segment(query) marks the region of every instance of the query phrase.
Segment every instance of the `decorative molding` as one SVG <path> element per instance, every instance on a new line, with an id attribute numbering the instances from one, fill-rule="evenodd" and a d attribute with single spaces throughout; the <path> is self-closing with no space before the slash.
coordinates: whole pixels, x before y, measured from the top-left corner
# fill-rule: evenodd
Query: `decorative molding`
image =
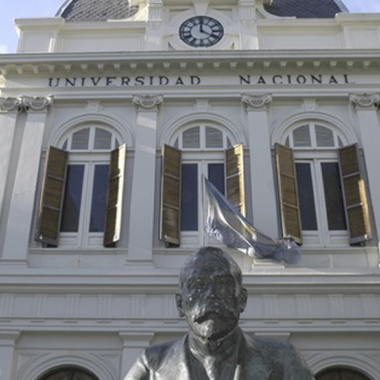
<path id="1" fill-rule="evenodd" d="M 53 101 L 53 97 L 52 96 L 42 97 L 36 96 L 38 97 L 23 97 L 22 100 L 22 105 L 25 110 L 30 111 L 43 111 L 47 110 L 50 105 L 51 105 Z"/>
<path id="2" fill-rule="evenodd" d="M 18 97 L 0 97 L 0 111 L 10 112 L 19 111 L 22 103 L 22 98 Z"/>
<path id="3" fill-rule="evenodd" d="M 270 94 L 244 94 L 246 95 L 242 95 L 242 101 L 245 106 L 247 110 L 256 110 L 261 109 L 268 106 L 272 101 L 272 95 Z"/>
<path id="4" fill-rule="evenodd" d="M 140 110 L 157 110 L 159 106 L 163 101 L 163 96 L 161 95 L 150 96 L 150 95 L 141 96 L 139 95 L 134 95 L 132 99 L 133 103 L 139 111 Z"/>
<path id="5" fill-rule="evenodd" d="M 378 93 L 368 94 L 370 93 L 363 93 L 361 94 L 350 94 L 350 101 L 356 105 L 357 107 L 366 108 L 371 108 L 379 105 L 380 101 L 380 94 Z"/>
<path id="6" fill-rule="evenodd" d="M 331 321 L 334 323 L 345 323 L 346 317 L 344 305 L 344 295 L 342 294 L 329 294 L 328 296 L 329 300 L 330 310 Z"/>

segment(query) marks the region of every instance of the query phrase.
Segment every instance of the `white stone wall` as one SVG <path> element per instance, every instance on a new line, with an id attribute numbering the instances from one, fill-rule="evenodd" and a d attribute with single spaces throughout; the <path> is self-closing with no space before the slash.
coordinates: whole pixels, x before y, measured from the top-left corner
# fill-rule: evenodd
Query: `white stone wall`
<path id="1" fill-rule="evenodd" d="M 143 347 L 176 338 L 186 331 L 186 323 L 177 316 L 174 300 L 178 270 L 194 247 L 167 249 L 158 239 L 161 146 L 170 141 L 177 129 L 192 121 L 220 122 L 245 148 L 246 175 L 249 219 L 264 232 L 274 237 L 280 234 L 279 216 L 273 156 L 273 144 L 283 141 L 285 130 L 295 122 L 312 119 L 330 123 L 340 131 L 347 144 L 359 143 L 367 178 L 374 238 L 364 247 L 350 247 L 347 243 L 336 246 L 304 246 L 301 262 L 294 266 L 257 261 L 236 252 L 232 253 L 242 268 L 249 295 L 248 307 L 242 318 L 242 327 L 249 332 L 290 340 L 299 349 L 315 373 L 334 366 L 355 368 L 374 380 L 380 380 L 379 271 L 380 202 L 377 194 L 380 187 L 380 173 L 378 169 L 380 79 L 378 57 L 380 19 L 377 15 L 338 15 L 335 19 L 308 21 L 270 17 L 261 9 L 226 6 L 209 10 L 229 27 L 222 51 L 194 52 L 179 42 L 177 28 L 182 21 L 203 9 L 190 8 L 183 14 L 172 9 L 143 9 L 131 20 L 121 22 L 74 24 L 56 18 L 16 21 L 20 31 L 19 54 L 0 57 L 0 274 L 0 380 L 37 380 L 50 369 L 66 365 L 84 367 L 103 380 L 121 379 Z M 121 238 L 116 249 L 105 249 L 101 247 L 45 248 L 33 240 L 43 168 L 48 145 L 57 146 L 69 130 L 81 124 L 99 122 L 115 129 L 128 146 L 125 194 Z"/>

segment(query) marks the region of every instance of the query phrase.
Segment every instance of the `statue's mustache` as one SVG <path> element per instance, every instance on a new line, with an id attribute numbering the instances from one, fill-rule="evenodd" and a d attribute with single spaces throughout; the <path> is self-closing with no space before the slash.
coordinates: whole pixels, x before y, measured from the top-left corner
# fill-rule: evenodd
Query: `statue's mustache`
<path id="1" fill-rule="evenodd" d="M 219 320 L 220 319 L 228 319 L 236 316 L 236 312 L 231 306 L 224 302 L 220 301 L 216 301 L 212 302 L 205 302 L 198 306 L 196 312 L 192 316 L 192 321 L 198 323 L 202 323 L 213 317 L 217 316 Z"/>

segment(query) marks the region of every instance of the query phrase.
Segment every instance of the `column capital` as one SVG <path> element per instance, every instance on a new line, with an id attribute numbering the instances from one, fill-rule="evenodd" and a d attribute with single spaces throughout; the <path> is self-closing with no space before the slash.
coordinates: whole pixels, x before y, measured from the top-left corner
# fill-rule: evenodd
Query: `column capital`
<path id="1" fill-rule="evenodd" d="M 35 97 L 28 97 L 26 96 L 22 98 L 22 105 L 25 110 L 29 111 L 40 112 L 47 111 L 49 107 L 52 103 L 53 102 L 53 98 L 52 96 L 42 97 L 37 96 Z"/>
<path id="2" fill-rule="evenodd" d="M 350 101 L 354 104 L 355 104 L 357 108 L 367 109 L 371 109 L 374 108 L 379 105 L 380 101 L 380 94 L 378 93 L 371 93 L 373 94 L 366 93 L 362 93 L 360 94 L 350 94 L 349 97 Z"/>
<path id="3" fill-rule="evenodd" d="M 19 111 L 22 103 L 22 98 L 18 97 L 0 97 L 0 111 L 7 112 L 15 112 Z"/>
<path id="4" fill-rule="evenodd" d="M 243 94 L 242 97 L 242 101 L 247 111 L 266 109 L 268 108 L 268 106 L 272 101 L 272 95 L 270 94 Z"/>
<path id="5" fill-rule="evenodd" d="M 136 108 L 139 110 L 145 111 L 158 110 L 158 107 L 162 104 L 163 100 L 163 96 L 161 95 L 152 95 L 154 96 L 146 95 L 137 95 L 133 96 L 132 101 Z"/>

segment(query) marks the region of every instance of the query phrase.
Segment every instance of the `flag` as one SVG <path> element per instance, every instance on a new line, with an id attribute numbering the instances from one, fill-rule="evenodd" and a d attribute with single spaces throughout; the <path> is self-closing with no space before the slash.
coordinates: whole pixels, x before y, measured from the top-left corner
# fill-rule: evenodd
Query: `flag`
<path id="1" fill-rule="evenodd" d="M 212 237 L 224 243 L 227 247 L 234 248 L 242 252 L 258 259 L 271 259 L 279 262 L 284 261 L 290 264 L 298 263 L 300 257 L 301 251 L 299 247 L 291 237 L 287 237 L 275 240 L 255 229 L 250 223 L 216 188 L 216 187 L 204 177 L 205 198 L 207 210 L 206 223 L 206 232 Z"/>

